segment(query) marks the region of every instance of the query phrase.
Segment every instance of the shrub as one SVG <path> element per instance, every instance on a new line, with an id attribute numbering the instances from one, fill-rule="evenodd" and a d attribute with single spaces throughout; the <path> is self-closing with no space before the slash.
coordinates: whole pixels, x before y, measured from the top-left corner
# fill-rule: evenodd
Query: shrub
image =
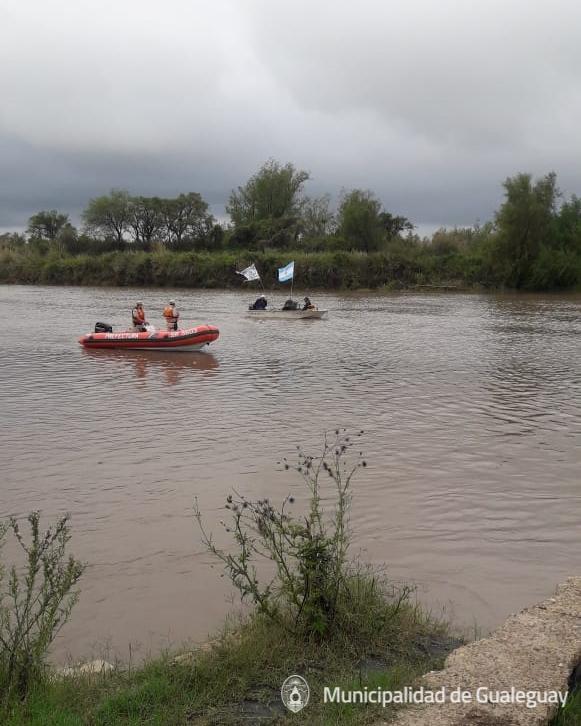
<path id="1" fill-rule="evenodd" d="M 309 510 L 305 516 L 291 513 L 295 497 L 287 496 L 278 509 L 267 499 L 252 501 L 239 494 L 227 497 L 226 508 L 231 514 L 230 522 L 223 527 L 235 538 L 236 550 L 233 554 L 217 547 L 211 535 L 206 532 L 197 502 L 195 512 L 205 546 L 223 565 L 228 576 L 243 598 L 249 599 L 261 614 L 281 625 L 288 631 L 305 639 L 330 640 L 336 637 L 358 639 L 376 614 L 375 628 L 395 614 L 410 592 L 406 587 L 388 597 L 383 581 L 367 569 L 353 565 L 347 558 L 350 541 L 349 514 L 351 499 L 351 482 L 358 469 L 367 465 L 360 452 L 353 458 L 350 450 L 363 432 L 353 437 L 337 430 L 332 438 L 325 436 L 322 452 L 317 456 L 308 455 L 299 448 L 296 466 L 283 460 L 285 470 L 293 469 L 301 476 L 309 491 Z M 264 573 L 259 573 L 255 563 L 262 560 L 274 563 L 274 573 L 264 579 Z M 331 512 L 325 510 L 322 502 L 332 503 Z"/>
<path id="2" fill-rule="evenodd" d="M 581 259 L 573 250 L 559 249 L 551 249 L 546 246 L 542 245 L 538 256 L 532 266 L 530 277 L 525 286 L 530 289 L 542 290 L 573 287 L 581 281 Z"/>
<path id="3" fill-rule="evenodd" d="M 0 529 L 0 541 L 8 530 L 12 532 L 25 557 L 25 565 L 22 569 L 13 564 L 8 570 L 0 566 L 0 702 L 8 703 L 14 696 L 24 699 L 33 684 L 42 677 L 46 652 L 57 634 L 68 619 L 79 594 L 73 589 L 86 567 L 71 556 L 66 557 L 66 547 L 70 537 L 68 522 L 68 515 L 60 518 L 54 527 L 49 527 L 43 535 L 40 530 L 40 516 L 38 512 L 33 512 L 28 515 L 30 530 L 29 542 L 25 540 L 17 520 L 13 517 Z"/>

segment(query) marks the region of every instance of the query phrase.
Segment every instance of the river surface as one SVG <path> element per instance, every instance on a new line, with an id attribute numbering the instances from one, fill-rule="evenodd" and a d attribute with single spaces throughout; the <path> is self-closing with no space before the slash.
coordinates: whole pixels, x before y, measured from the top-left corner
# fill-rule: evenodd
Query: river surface
<path id="1" fill-rule="evenodd" d="M 192 516 L 192 501 L 197 497 L 209 530 L 219 532 L 225 498 L 235 488 L 251 497 L 280 500 L 292 491 L 301 507 L 301 482 L 275 463 L 301 446 L 316 453 L 324 431 L 338 426 L 365 430 L 361 446 L 369 462 L 355 481 L 352 519 L 354 555 L 385 568 L 394 580 L 415 583 L 419 600 L 464 628 L 485 632 L 513 612 L 551 594 L 556 583 L 581 571 L 581 296 L 425 294 L 317 294 L 313 300 L 330 311 L 328 321 L 253 321 L 243 317 L 251 293 L 7 286 L 0 288 L 2 343 L 0 350 L 0 515 L 22 515 L 39 508 L 47 519 L 69 511 L 72 515 L 72 551 L 88 563 L 79 603 L 55 645 L 55 659 L 74 657 L 143 655 L 190 640 L 201 642 L 238 606 L 225 579 L 204 552 Z M 222 334 L 208 354 L 190 353 L 83 351 L 76 339 L 100 320 L 126 326 L 134 301 L 143 299 L 149 320 L 161 325 L 161 309 L 172 294 L 186 322 L 217 324 Z"/>

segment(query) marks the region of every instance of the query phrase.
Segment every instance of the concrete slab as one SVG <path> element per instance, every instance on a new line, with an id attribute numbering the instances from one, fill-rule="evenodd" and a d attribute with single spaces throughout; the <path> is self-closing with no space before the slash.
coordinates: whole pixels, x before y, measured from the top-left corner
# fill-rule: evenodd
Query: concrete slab
<path id="1" fill-rule="evenodd" d="M 446 690 L 446 703 L 408 707 L 398 714 L 390 726 L 492 726 L 545 726 L 558 710 L 557 703 L 541 703 L 546 694 L 566 694 L 569 675 L 581 658 L 581 577 L 572 577 L 558 587 L 555 596 L 510 618 L 490 636 L 457 649 L 448 656 L 443 670 L 426 674 L 418 685 L 432 691 Z M 457 688 L 467 692 L 466 703 L 451 703 L 452 694 Z M 529 692 L 541 694 L 530 699 L 536 703 L 535 708 L 528 708 L 525 702 L 516 702 L 522 691 L 524 700 Z M 497 692 L 505 693 L 509 703 L 497 703 Z"/>

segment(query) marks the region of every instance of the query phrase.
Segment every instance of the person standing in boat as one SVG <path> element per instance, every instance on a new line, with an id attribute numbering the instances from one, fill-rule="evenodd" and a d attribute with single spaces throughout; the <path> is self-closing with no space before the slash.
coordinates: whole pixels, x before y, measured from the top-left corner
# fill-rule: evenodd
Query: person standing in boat
<path id="1" fill-rule="evenodd" d="M 313 305 L 308 297 L 304 297 L 304 304 L 302 309 L 305 311 L 308 310 L 312 310 L 316 309 L 314 304 Z"/>
<path id="2" fill-rule="evenodd" d="M 251 307 L 251 309 L 256 310 L 262 310 L 266 309 L 267 305 L 267 300 L 265 296 L 266 295 L 260 295 Z"/>
<path id="3" fill-rule="evenodd" d="M 167 331 L 176 331 L 178 328 L 179 311 L 175 308 L 175 301 L 169 301 L 169 304 L 164 308 L 163 315 L 166 321 Z"/>
<path id="4" fill-rule="evenodd" d="M 140 332 L 144 332 L 148 324 L 145 317 L 144 307 L 142 302 L 137 302 L 136 305 L 132 311 L 132 320 L 135 331 Z"/>

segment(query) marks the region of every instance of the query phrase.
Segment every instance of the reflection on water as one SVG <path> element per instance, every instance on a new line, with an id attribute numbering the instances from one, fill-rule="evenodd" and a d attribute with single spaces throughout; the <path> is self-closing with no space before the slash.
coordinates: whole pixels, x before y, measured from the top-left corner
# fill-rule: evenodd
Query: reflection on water
<path id="1" fill-rule="evenodd" d="M 219 368 L 219 363 L 212 353 L 204 351 L 196 352 L 131 350 L 127 349 L 111 350 L 98 350 L 83 349 L 83 354 L 90 357 L 99 364 L 107 366 L 109 374 L 115 375 L 115 368 L 123 368 L 134 373 L 136 379 L 146 379 L 149 373 L 156 370 L 162 371 L 164 382 L 168 385 L 175 385 L 186 375 L 193 371 L 212 372 Z"/>
<path id="2" fill-rule="evenodd" d="M 173 291 L 184 321 L 217 324 L 222 335 L 207 353 L 152 351 L 84 351 L 76 340 L 100 318 L 123 327 L 134 299 L 143 298 L 150 318 L 162 310 L 169 291 L 154 290 L 0 287 L 0 311 L 4 325 L 0 362 L 1 457 L 0 516 L 41 508 L 48 517 L 68 510 L 73 514 L 74 552 L 90 563 L 74 618 L 60 636 L 56 654 L 84 655 L 108 638 L 122 657 L 129 644 L 152 650 L 189 638 L 203 640 L 230 609 L 227 585 L 208 564 L 192 522 L 191 507 L 196 495 L 212 529 L 217 530 L 225 497 L 234 486 L 249 496 L 281 499 L 301 486 L 290 474 L 277 472 L 275 462 L 301 446 L 317 449 L 321 432 L 339 425 L 366 431 L 363 444 L 369 465 L 355 483 L 353 511 L 354 551 L 373 563 L 386 564 L 391 577 L 417 583 L 421 599 L 437 608 L 443 604 L 464 624 L 491 628 L 512 612 L 549 594 L 557 581 L 581 569 L 579 466 L 581 459 L 581 300 L 579 296 L 317 294 L 316 303 L 330 311 L 326 321 L 253 321 L 244 316 L 249 300 L 244 294 L 209 291 Z M 28 319 L 14 318 L 13 309 L 27 310 Z"/>

